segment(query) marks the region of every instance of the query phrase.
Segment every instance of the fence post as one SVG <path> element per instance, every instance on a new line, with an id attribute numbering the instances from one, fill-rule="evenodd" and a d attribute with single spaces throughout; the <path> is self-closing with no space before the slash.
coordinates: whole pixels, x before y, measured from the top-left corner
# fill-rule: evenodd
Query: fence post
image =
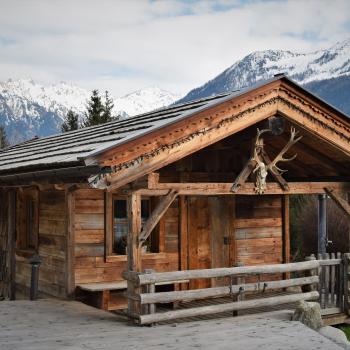
<path id="1" fill-rule="evenodd" d="M 239 293 L 237 294 L 236 301 L 242 301 L 245 299 L 244 292 L 244 287 L 240 287 Z M 245 278 L 242 274 L 242 276 L 238 276 L 236 279 L 236 285 L 243 285 L 245 282 Z M 244 266 L 244 263 L 242 262 L 236 262 L 238 263 L 234 264 L 234 267 L 240 267 Z M 238 316 L 238 311 L 233 311 L 233 316 Z"/>
<path id="2" fill-rule="evenodd" d="M 318 275 L 318 269 L 314 269 L 310 270 L 306 270 L 305 272 L 305 276 L 307 277 L 314 276 Z M 305 285 L 302 289 L 307 292 L 315 291 L 316 289 L 316 285 L 314 284 L 308 284 L 310 285 Z M 305 261 L 312 261 L 316 260 L 316 258 L 314 254 L 310 254 L 312 255 L 305 257 Z"/>
<path id="3" fill-rule="evenodd" d="M 339 258 L 341 261 L 337 270 L 337 295 L 336 305 L 342 310 L 340 311 L 344 311 L 343 291 L 343 270 L 344 272 L 343 265 L 343 261 L 342 254 L 339 252 L 338 251 L 336 255 L 338 260 Z"/>
<path id="4" fill-rule="evenodd" d="M 331 266 L 328 265 L 324 266 L 325 280 L 324 279 L 325 293 L 325 307 L 326 309 L 329 305 L 329 291 L 330 273 L 330 267 Z M 324 253 L 323 255 L 325 260 L 328 260 L 329 258 L 329 253 Z"/>
<path id="5" fill-rule="evenodd" d="M 145 311 L 146 313 L 151 314 L 155 313 L 156 311 L 156 306 L 153 302 L 152 304 L 145 305 L 146 310 Z M 155 284 L 153 283 L 151 284 L 146 285 L 146 293 L 155 293 Z M 143 271 L 147 274 L 153 273 L 156 271 L 152 269 L 146 269 Z"/>
<path id="6" fill-rule="evenodd" d="M 331 265 L 330 270 L 331 268 L 330 277 L 330 294 L 331 292 L 330 302 L 333 308 L 335 305 L 335 286 L 336 276 L 335 278 L 336 265 Z M 331 253 L 331 260 L 335 260 L 335 253 Z"/>
<path id="7" fill-rule="evenodd" d="M 325 307 L 325 266 L 321 265 L 319 267 L 319 287 L 320 303 L 321 309 L 324 309 Z M 318 260 L 323 260 L 324 258 L 324 256 L 320 253 L 318 253 Z"/>
<path id="8" fill-rule="evenodd" d="M 344 301 L 343 306 L 344 304 L 344 311 L 348 316 L 349 312 L 349 298 L 348 300 L 349 294 L 349 272 L 350 262 L 349 264 L 350 257 L 350 253 L 345 253 L 343 256 L 343 261 L 344 265 L 343 270 L 343 287 Z"/>

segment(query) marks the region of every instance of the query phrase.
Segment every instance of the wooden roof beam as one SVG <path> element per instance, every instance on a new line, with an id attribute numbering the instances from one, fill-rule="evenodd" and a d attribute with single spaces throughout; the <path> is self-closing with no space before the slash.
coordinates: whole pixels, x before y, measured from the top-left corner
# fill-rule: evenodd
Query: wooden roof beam
<path id="1" fill-rule="evenodd" d="M 350 206 L 348 202 L 339 195 L 339 193 L 336 193 L 334 189 L 335 188 L 326 187 L 325 190 L 326 194 L 330 197 L 332 198 L 332 199 L 341 210 L 350 218 Z"/>

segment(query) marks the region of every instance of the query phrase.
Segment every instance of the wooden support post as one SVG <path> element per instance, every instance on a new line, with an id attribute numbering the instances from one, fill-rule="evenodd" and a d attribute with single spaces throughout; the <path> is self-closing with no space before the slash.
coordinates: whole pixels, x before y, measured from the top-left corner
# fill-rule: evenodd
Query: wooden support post
<path id="1" fill-rule="evenodd" d="M 289 195 L 283 195 L 282 200 L 282 215 L 283 225 L 282 229 L 283 231 L 283 262 L 285 263 L 289 263 L 290 261 L 290 222 L 289 205 L 290 207 Z M 290 273 L 286 273 L 282 278 L 286 279 L 290 278 Z"/>
<path id="2" fill-rule="evenodd" d="M 322 254 L 326 253 L 327 237 L 327 205 L 326 207 L 327 196 L 324 194 L 322 194 L 318 196 L 318 253 Z"/>
<path id="3" fill-rule="evenodd" d="M 8 207 L 8 238 L 7 243 L 8 241 L 9 257 L 10 261 L 9 266 L 9 282 L 10 280 L 9 296 L 10 300 L 16 300 L 16 259 L 15 255 L 16 245 L 16 190 L 10 190 L 8 194 L 8 201 L 9 199 Z"/>
<path id="4" fill-rule="evenodd" d="M 67 218 L 67 237 L 66 260 L 66 292 L 68 297 L 74 298 L 75 290 L 75 253 L 74 249 L 75 245 L 75 236 L 74 232 L 75 216 L 75 192 L 67 189 L 66 194 Z"/>
<path id="5" fill-rule="evenodd" d="M 180 218 L 179 216 L 180 224 L 180 270 L 187 270 L 188 268 L 188 208 L 187 197 L 183 196 L 179 196 L 179 200 Z M 186 284 L 181 284 L 181 290 L 188 289 L 188 285 Z"/>
<path id="6" fill-rule="evenodd" d="M 249 160 L 243 169 L 237 177 L 233 184 L 231 188 L 231 192 L 236 193 L 245 182 L 253 170 L 256 165 L 256 161 L 252 159 L 249 159 Z"/>
<path id="7" fill-rule="evenodd" d="M 152 212 L 146 223 L 145 223 L 139 238 L 139 244 L 142 245 L 147 239 L 162 217 L 173 201 L 174 201 L 178 194 L 176 190 L 170 190 L 168 194 L 159 202 L 157 206 Z"/>
<path id="8" fill-rule="evenodd" d="M 343 257 L 344 266 L 343 269 L 344 269 L 343 274 L 344 288 L 343 286 L 344 300 L 344 311 L 348 316 L 349 314 L 349 277 L 350 269 L 349 271 L 350 263 L 350 253 L 345 253 Z"/>
<path id="9" fill-rule="evenodd" d="M 335 203 L 344 213 L 350 217 L 350 206 L 346 199 L 342 198 L 339 193 L 337 193 L 331 188 L 325 188 L 325 191 L 329 197 L 333 198 L 332 199 Z"/>
<path id="10" fill-rule="evenodd" d="M 139 243 L 139 236 L 141 229 L 141 197 L 139 193 L 133 193 L 128 196 L 127 203 L 128 211 L 129 227 L 129 231 L 127 239 L 127 261 L 128 271 L 141 272 L 142 267 L 141 254 L 141 249 Z M 139 302 L 128 299 L 128 312 L 129 316 L 141 313 L 141 306 Z M 128 280 L 127 283 L 127 288 L 128 294 L 140 294 L 140 288 L 135 286 L 135 285 L 132 281 Z"/>

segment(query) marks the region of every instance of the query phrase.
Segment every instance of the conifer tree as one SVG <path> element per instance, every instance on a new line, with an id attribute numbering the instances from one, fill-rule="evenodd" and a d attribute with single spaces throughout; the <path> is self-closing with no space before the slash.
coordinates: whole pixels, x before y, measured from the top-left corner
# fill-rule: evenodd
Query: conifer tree
<path id="1" fill-rule="evenodd" d="M 7 139 L 6 132 L 4 126 L 0 126 L 0 149 L 4 148 L 9 146 Z"/>
<path id="2" fill-rule="evenodd" d="M 79 129 L 79 118 L 78 114 L 71 110 L 69 110 L 66 117 L 65 116 L 64 122 L 61 127 L 62 132 L 66 132 Z"/>
<path id="3" fill-rule="evenodd" d="M 104 106 L 103 104 L 100 96 L 98 90 L 93 90 L 89 101 L 88 102 L 87 107 L 87 111 L 85 114 L 85 120 L 83 124 L 84 128 L 85 127 L 101 124 L 105 121 L 103 121 Z"/>
<path id="4" fill-rule="evenodd" d="M 102 117 L 102 122 L 104 123 L 112 121 L 114 118 L 112 115 L 112 110 L 114 106 L 113 99 L 109 97 L 109 94 L 107 90 L 105 92 L 105 99 L 103 109 L 104 109 Z"/>

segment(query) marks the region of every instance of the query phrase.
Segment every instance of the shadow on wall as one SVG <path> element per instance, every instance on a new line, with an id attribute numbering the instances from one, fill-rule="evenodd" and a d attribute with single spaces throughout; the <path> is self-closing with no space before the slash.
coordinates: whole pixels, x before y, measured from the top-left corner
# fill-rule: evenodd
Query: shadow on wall
<path id="1" fill-rule="evenodd" d="M 305 256 L 317 253 L 318 243 L 318 199 L 317 195 L 299 195 L 297 196 L 291 196 L 290 207 L 291 253 L 294 261 L 303 260 Z M 328 253 L 337 252 L 349 252 L 349 221 L 347 215 L 334 203 L 332 199 L 327 199 L 327 224 L 328 240 L 332 242 L 328 244 L 327 249 Z"/>

